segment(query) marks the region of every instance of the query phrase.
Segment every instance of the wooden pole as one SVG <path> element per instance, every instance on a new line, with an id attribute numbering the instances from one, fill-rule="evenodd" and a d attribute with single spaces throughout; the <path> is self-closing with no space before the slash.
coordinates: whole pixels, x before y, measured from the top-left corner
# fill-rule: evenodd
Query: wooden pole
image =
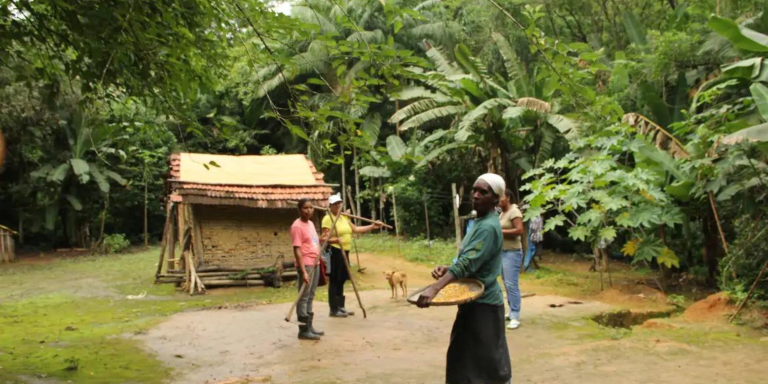
<path id="1" fill-rule="evenodd" d="M 354 205 L 356 210 L 354 215 L 362 215 L 361 210 L 361 205 L 359 197 L 360 192 L 359 185 L 360 185 L 358 167 L 358 162 L 356 146 L 353 146 L 353 154 L 354 170 L 355 186 Z M 350 199 L 350 202 L 354 201 Z"/>
<path id="2" fill-rule="evenodd" d="M 352 286 L 357 299 L 359 305 L 363 313 L 364 318 L 367 318 L 367 314 L 362 302 L 352 273 L 348 262 L 347 255 L 346 251 L 342 247 L 341 249 L 344 261 L 345 266 L 347 270 L 350 280 Z"/>
<path id="3" fill-rule="evenodd" d="M 356 235 L 354 234 L 353 233 L 352 237 L 354 249 L 355 251 L 357 264 L 358 268 L 358 272 L 363 272 L 364 268 L 361 267 L 359 256 L 359 252 L 356 243 Z M 357 216 L 359 211 L 354 211 L 357 209 L 356 208 L 355 204 L 349 204 L 352 209 L 355 216 Z M 350 202 L 352 201 L 351 196 L 351 189 L 352 188 L 348 187 L 346 192 Z M 358 222 L 359 224 L 359 219 L 356 219 Z"/>
<path id="4" fill-rule="evenodd" d="M 169 202 L 170 207 L 169 212 L 169 224 L 167 250 L 168 248 L 167 268 L 168 270 L 175 269 L 176 265 L 175 255 L 176 245 L 176 221 L 174 216 L 176 211 L 176 206 L 173 202 Z"/>
<path id="5" fill-rule="evenodd" d="M 365 222 L 372 223 L 376 223 L 375 219 L 371 219 L 346 213 L 342 211 L 341 215 L 355 219 L 358 219 Z M 315 210 L 325 211 L 329 211 L 329 208 L 314 206 Z M 393 229 L 393 227 L 389 225 L 385 224 L 382 223 L 382 226 L 387 228 L 389 229 Z M 297 204 L 297 202 L 291 201 L 287 201 L 288 204 Z"/>
<path id="6" fill-rule="evenodd" d="M 19 209 L 18 230 L 19 241 L 20 245 L 24 245 L 24 230 L 23 221 L 24 223 L 23 216 L 23 210 Z"/>
<path id="7" fill-rule="evenodd" d="M 456 246 L 459 250 L 462 241 L 461 236 L 461 232 L 459 216 L 458 197 L 457 191 L 455 183 L 452 183 L 452 200 L 453 210 L 456 241 Z"/>
<path id="8" fill-rule="evenodd" d="M 166 208 L 166 220 L 164 225 L 163 236 L 161 243 L 161 251 L 157 269 L 156 274 L 156 281 L 162 271 L 162 268 L 167 245 L 168 245 L 168 241 L 170 225 L 172 220 L 171 215 L 171 203 L 169 202 Z"/>
<path id="9" fill-rule="evenodd" d="M 146 162 L 145 160 L 144 179 L 144 236 L 144 247 L 147 248 L 148 246 L 148 198 L 147 175 Z"/>
<path id="10" fill-rule="evenodd" d="M 427 241 L 429 252 L 430 256 L 431 254 L 431 242 L 430 231 L 429 220 L 428 207 L 427 200 L 426 191 L 424 191 L 423 200 L 425 212 L 425 217 L 427 236 Z"/>
<path id="11" fill-rule="evenodd" d="M 374 197 L 373 192 L 375 189 L 374 182 L 375 178 L 371 177 L 370 178 L 369 190 L 373 193 L 371 193 L 371 209 L 370 207 L 371 212 L 371 216 L 374 221 L 377 217 L 376 212 L 377 211 L 375 201 L 375 195 Z"/>
<path id="12" fill-rule="evenodd" d="M 393 206 L 393 213 L 395 225 L 396 241 L 398 248 L 398 254 L 400 253 L 400 249 L 399 226 L 397 216 L 397 215 L 396 193 L 394 188 L 392 188 Z"/>
<path id="13" fill-rule="evenodd" d="M 763 275 L 768 267 L 768 259 L 763 265 L 757 277 L 753 283 L 750 290 L 745 298 L 741 302 L 738 307 L 736 311 L 729 320 L 729 323 L 733 321 L 741 311 L 754 292 L 757 286 Z"/>

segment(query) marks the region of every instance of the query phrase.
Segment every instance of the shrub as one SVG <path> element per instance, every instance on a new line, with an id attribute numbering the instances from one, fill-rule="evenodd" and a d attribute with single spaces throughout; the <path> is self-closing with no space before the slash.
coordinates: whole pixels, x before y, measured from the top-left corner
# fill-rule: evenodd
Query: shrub
<path id="1" fill-rule="evenodd" d="M 104 254 L 112 254 L 120 252 L 124 250 L 130 246 L 130 242 L 124 234 L 111 234 L 105 236 L 102 249 Z"/>

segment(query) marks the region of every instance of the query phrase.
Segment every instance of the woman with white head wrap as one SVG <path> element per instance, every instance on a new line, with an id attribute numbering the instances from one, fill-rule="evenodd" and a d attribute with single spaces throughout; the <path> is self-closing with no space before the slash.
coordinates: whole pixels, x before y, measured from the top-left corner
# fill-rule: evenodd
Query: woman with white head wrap
<path id="1" fill-rule="evenodd" d="M 442 266 L 435 268 L 432 274 L 438 281 L 423 291 L 417 301 L 419 307 L 428 307 L 439 291 L 453 280 L 470 277 L 478 279 L 486 286 L 482 296 L 473 302 L 460 305 L 453 327 L 447 355 L 446 384 L 482 383 L 493 384 L 509 383 L 512 375 L 508 349 L 504 332 L 504 306 L 502 292 L 497 280 L 501 272 L 502 233 L 498 214 L 495 210 L 504 194 L 505 184 L 503 178 L 495 174 L 484 174 L 478 178 L 473 187 L 472 195 L 473 207 L 477 213 L 477 218 L 472 228 L 462 242 L 456 263 L 450 267 Z"/>

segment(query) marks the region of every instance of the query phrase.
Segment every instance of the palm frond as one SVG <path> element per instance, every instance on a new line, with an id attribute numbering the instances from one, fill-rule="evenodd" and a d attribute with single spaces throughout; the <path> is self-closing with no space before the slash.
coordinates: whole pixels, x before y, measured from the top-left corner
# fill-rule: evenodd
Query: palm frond
<path id="1" fill-rule="evenodd" d="M 413 9 L 417 11 L 421 11 L 423 9 L 428 9 L 433 7 L 441 3 L 441 0 L 427 0 L 415 6 Z"/>
<path id="2" fill-rule="evenodd" d="M 689 153 L 684 147 L 681 142 L 670 133 L 663 128 L 646 117 L 637 113 L 628 113 L 623 116 L 622 122 L 626 123 L 637 130 L 641 134 L 647 136 L 654 146 L 668 153 L 673 157 L 677 159 L 689 157 Z"/>
<path id="3" fill-rule="evenodd" d="M 291 16 L 299 19 L 302 21 L 320 26 L 323 34 L 338 34 L 338 30 L 333 22 L 320 12 L 316 12 L 316 6 L 312 4 L 312 7 L 299 5 L 295 5 L 291 7 Z"/>
<path id="4" fill-rule="evenodd" d="M 498 48 L 500 53 L 505 60 L 504 64 L 509 80 L 513 85 L 518 94 L 514 95 L 516 97 L 525 96 L 529 96 L 532 94 L 529 87 L 527 76 L 523 67 L 519 64 L 520 60 L 505 38 L 501 34 L 494 32 L 492 36 Z"/>
<path id="5" fill-rule="evenodd" d="M 440 104 L 434 100 L 428 99 L 422 99 L 414 102 L 402 108 L 392 115 L 388 121 L 391 123 L 397 123 L 414 116 L 418 114 L 435 108 L 439 106 Z"/>
<path id="6" fill-rule="evenodd" d="M 517 100 L 516 106 L 522 107 L 527 109 L 542 113 L 551 113 L 551 104 L 542 100 L 536 98 L 528 97 L 524 97 Z"/>
<path id="7" fill-rule="evenodd" d="M 510 100 L 501 98 L 496 98 L 487 100 L 479 105 L 464 116 L 459 124 L 459 130 L 471 129 L 471 127 L 475 125 L 491 111 L 500 106 L 514 106 L 514 102 Z"/>
<path id="8" fill-rule="evenodd" d="M 400 128 L 403 131 L 412 128 L 421 126 L 430 121 L 441 118 L 461 114 L 467 110 L 463 105 L 450 105 L 448 106 L 438 107 L 419 114 L 406 121 Z"/>
<path id="9" fill-rule="evenodd" d="M 453 46 L 459 35 L 461 27 L 458 23 L 452 22 L 434 22 L 417 25 L 409 29 L 409 33 L 412 39 L 416 41 L 420 41 L 427 39 L 434 42 L 440 46 Z"/>
<path id="10" fill-rule="evenodd" d="M 455 54 L 457 61 L 464 70 L 472 74 L 479 81 L 485 83 L 488 78 L 488 74 L 487 69 L 483 63 L 472 55 L 468 48 L 463 44 L 456 45 Z"/>
<path id="11" fill-rule="evenodd" d="M 446 76 L 452 75 L 461 74 L 462 72 L 455 64 L 449 60 L 444 52 L 438 47 L 431 47 L 426 53 L 429 59 L 434 63 L 437 68 L 439 72 Z"/>
<path id="12" fill-rule="evenodd" d="M 452 99 L 445 94 L 438 92 L 434 92 L 423 87 L 417 86 L 411 86 L 398 91 L 394 94 L 390 95 L 390 99 L 397 100 L 429 99 L 434 100 L 438 102 L 446 102 Z"/>
<path id="13" fill-rule="evenodd" d="M 541 130 L 541 137 L 538 150 L 535 156 L 534 167 L 538 167 L 542 163 L 550 158 L 552 148 L 557 135 L 552 129 L 547 126 L 543 126 Z"/>
<path id="14" fill-rule="evenodd" d="M 346 84 L 350 84 L 352 80 L 356 78 L 358 74 L 371 66 L 371 62 L 367 61 L 360 61 L 355 63 L 351 69 L 347 73 L 345 78 Z"/>
<path id="15" fill-rule="evenodd" d="M 352 33 L 347 39 L 349 41 L 357 42 L 361 44 L 367 43 L 368 44 L 381 44 L 385 42 L 386 38 L 383 32 L 378 29 L 374 31 L 361 31 Z"/>

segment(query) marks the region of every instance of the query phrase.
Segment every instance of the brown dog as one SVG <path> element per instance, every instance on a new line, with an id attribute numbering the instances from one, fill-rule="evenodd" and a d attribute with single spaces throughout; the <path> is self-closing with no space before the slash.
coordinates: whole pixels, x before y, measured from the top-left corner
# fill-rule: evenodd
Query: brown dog
<path id="1" fill-rule="evenodd" d="M 402 297 L 407 297 L 407 276 L 405 272 L 399 271 L 385 271 L 383 273 L 386 279 L 389 283 L 392 291 L 392 299 L 397 299 L 397 286 L 400 286 L 402 293 Z"/>

